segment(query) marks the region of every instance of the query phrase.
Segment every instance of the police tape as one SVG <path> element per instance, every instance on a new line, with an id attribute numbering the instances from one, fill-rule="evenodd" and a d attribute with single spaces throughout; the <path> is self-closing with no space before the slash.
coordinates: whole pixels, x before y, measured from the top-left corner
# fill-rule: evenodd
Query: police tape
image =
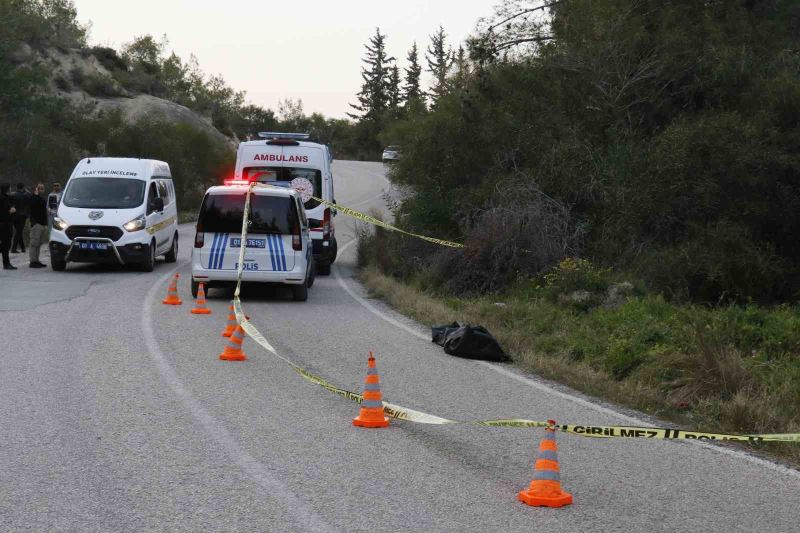
<path id="1" fill-rule="evenodd" d="M 454 248 L 465 248 L 463 244 L 417 234 L 403 230 L 371 216 L 349 208 L 312 196 L 313 199 L 331 208 L 362 221 L 381 227 L 390 231 L 397 232 L 433 243 Z"/>
<path id="2" fill-rule="evenodd" d="M 754 443 L 769 442 L 800 442 L 800 433 L 792 434 L 727 434 L 681 430 L 668 428 L 628 426 L 604 426 L 561 424 L 523 419 L 471 420 L 456 420 L 444 418 L 383 401 L 384 409 L 386 415 L 392 418 L 420 424 L 441 425 L 467 424 L 488 427 L 538 428 L 546 427 L 566 433 L 592 438 L 608 438 L 676 440 L 735 441 Z M 251 339 L 275 357 L 283 361 L 303 378 L 333 393 L 360 404 L 363 400 L 363 395 L 335 386 L 323 378 L 312 373 L 281 355 L 277 351 L 243 313 L 240 296 L 244 259 L 244 246 L 241 246 L 237 272 L 237 283 L 234 295 L 234 310 L 237 322 Z M 246 195 L 241 238 L 242 243 L 246 242 L 251 193 L 254 188 L 251 184 Z"/>
<path id="3" fill-rule="evenodd" d="M 311 195 L 310 198 L 330 208 L 338 211 L 357 219 L 383 228 L 392 231 L 440 245 L 455 248 L 466 248 L 463 244 L 451 241 L 426 236 L 406 231 L 391 225 L 383 221 L 371 216 L 352 209 Z M 267 183 L 254 182 L 250 184 L 250 191 L 254 186 L 265 187 L 278 187 Z"/>

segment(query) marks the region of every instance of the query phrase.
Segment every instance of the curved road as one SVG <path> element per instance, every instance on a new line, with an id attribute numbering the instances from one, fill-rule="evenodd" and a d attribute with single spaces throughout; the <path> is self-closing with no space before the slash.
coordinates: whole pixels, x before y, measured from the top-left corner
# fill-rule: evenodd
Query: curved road
<path id="1" fill-rule="evenodd" d="M 361 430 L 350 425 L 358 406 L 307 382 L 251 341 L 245 341 L 246 363 L 219 362 L 229 292 L 210 291 L 211 316 L 189 315 L 188 258 L 194 229 L 181 228 L 182 248 L 178 265 L 158 264 L 154 274 L 72 264 L 66 273 L 0 270 L 0 531 L 532 531 L 798 531 L 800 473 L 730 449 L 686 443 L 637 440 L 593 440 L 558 434 L 563 484 L 575 497 L 574 505 L 561 509 L 531 508 L 515 500 L 518 491 L 530 484 L 540 430 L 420 425 L 395 421 L 387 430 Z M 294 303 L 284 291 L 244 291 L 243 306 L 254 322 L 281 354 L 349 390 L 361 390 L 368 350 L 375 350 L 386 400 L 448 418 L 553 418 L 564 423 L 635 424 L 645 420 L 521 373 L 510 367 L 451 358 L 429 342 L 427 330 L 368 298 L 353 276 L 353 222 L 340 215 L 336 220 L 341 253 L 332 277 L 318 277 L 307 303 Z M 335 162 L 337 201 L 358 208 L 381 207 L 381 191 L 389 187 L 380 164 Z M 180 288 L 185 305 L 175 308 L 159 304 L 175 267 L 183 276 Z"/>

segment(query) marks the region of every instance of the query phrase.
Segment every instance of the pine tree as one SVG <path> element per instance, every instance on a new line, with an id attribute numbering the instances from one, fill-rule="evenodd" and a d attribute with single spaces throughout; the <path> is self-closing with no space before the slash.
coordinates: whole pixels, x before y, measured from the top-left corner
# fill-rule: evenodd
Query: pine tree
<path id="1" fill-rule="evenodd" d="M 452 85 L 458 89 L 463 89 L 466 87 L 470 74 L 470 64 L 463 46 L 459 46 L 458 51 L 454 59 L 454 72 L 452 80 Z"/>
<path id="2" fill-rule="evenodd" d="M 394 61 L 394 57 L 388 57 L 386 50 L 386 35 L 381 34 L 378 27 L 374 36 L 370 38 L 369 43 L 365 45 L 367 55 L 363 58 L 362 77 L 363 82 L 361 90 L 357 94 L 358 104 L 349 104 L 357 113 L 347 113 L 350 118 L 379 122 L 390 103 L 389 89 L 390 85 L 390 63 Z"/>
<path id="3" fill-rule="evenodd" d="M 394 117 L 398 116 L 403 102 L 403 95 L 401 91 L 401 86 L 400 74 L 398 66 L 395 64 L 390 68 L 390 72 L 388 85 L 389 109 Z"/>
<path id="4" fill-rule="evenodd" d="M 421 88 L 421 78 L 422 68 L 419 62 L 418 48 L 415 41 L 407 56 L 408 66 L 405 70 L 405 81 L 403 89 L 403 95 L 407 105 L 411 101 L 424 102 L 425 95 Z"/>
<path id="5" fill-rule="evenodd" d="M 426 58 L 428 65 L 428 72 L 432 73 L 434 77 L 434 83 L 430 90 L 430 94 L 433 106 L 435 106 L 439 99 L 450 91 L 450 84 L 448 78 L 449 70 L 453 63 L 453 55 L 452 50 L 447 48 L 446 43 L 446 35 L 442 26 L 439 29 L 435 34 L 431 36 L 431 43 L 426 54 Z"/>

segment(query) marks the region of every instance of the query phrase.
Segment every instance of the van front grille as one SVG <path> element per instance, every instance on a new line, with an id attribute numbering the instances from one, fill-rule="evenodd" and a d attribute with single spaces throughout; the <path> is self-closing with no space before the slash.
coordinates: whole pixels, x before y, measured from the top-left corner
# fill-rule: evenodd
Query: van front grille
<path id="1" fill-rule="evenodd" d="M 112 226 L 69 226 L 66 231 L 66 235 L 72 240 L 79 237 L 102 238 L 107 238 L 117 242 L 123 235 L 123 230 L 120 228 Z"/>

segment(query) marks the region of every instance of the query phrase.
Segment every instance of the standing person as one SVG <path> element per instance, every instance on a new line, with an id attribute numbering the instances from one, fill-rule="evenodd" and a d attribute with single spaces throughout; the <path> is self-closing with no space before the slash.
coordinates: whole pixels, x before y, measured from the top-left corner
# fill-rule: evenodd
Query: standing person
<path id="1" fill-rule="evenodd" d="M 49 194 L 47 198 L 48 222 L 48 227 L 52 227 L 53 220 L 57 213 L 58 206 L 60 202 L 61 196 L 61 186 L 60 182 L 54 182 L 52 191 Z"/>
<path id="2" fill-rule="evenodd" d="M 11 198 L 8 193 L 10 188 L 10 184 L 4 183 L 0 185 L 0 253 L 2 257 L 4 269 L 11 270 L 17 270 L 10 262 L 9 253 L 12 237 L 12 218 L 16 211 L 12 203 Z"/>
<path id="3" fill-rule="evenodd" d="M 30 194 L 25 189 L 24 183 L 17 183 L 17 190 L 11 199 L 17 212 L 13 215 L 12 222 L 13 222 L 14 234 L 11 246 L 11 253 L 25 253 L 25 246 L 23 236 L 24 229 L 29 213 Z"/>
<path id="4" fill-rule="evenodd" d="M 45 189 L 44 184 L 40 183 L 35 186 L 34 192 L 30 199 L 30 217 L 31 223 L 29 249 L 30 268 L 44 268 L 47 266 L 39 261 L 40 247 L 47 228 L 47 205 L 44 197 Z"/>

